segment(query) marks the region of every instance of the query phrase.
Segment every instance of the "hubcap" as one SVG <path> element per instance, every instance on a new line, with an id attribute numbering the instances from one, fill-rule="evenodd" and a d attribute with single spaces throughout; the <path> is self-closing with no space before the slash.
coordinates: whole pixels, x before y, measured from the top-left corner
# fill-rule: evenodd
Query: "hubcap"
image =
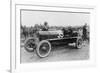
<path id="1" fill-rule="evenodd" d="M 80 49 L 82 45 L 82 40 L 80 38 L 78 41 L 78 44 L 77 44 Z"/>
<path id="2" fill-rule="evenodd" d="M 41 55 L 44 55 L 48 53 L 49 49 L 49 45 L 47 43 L 43 43 L 40 47 L 39 51 Z"/>

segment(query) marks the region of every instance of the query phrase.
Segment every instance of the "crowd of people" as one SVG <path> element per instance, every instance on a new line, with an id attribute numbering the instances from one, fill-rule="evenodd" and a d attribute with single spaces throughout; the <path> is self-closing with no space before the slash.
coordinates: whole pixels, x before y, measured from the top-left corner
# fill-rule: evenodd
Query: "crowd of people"
<path id="1" fill-rule="evenodd" d="M 35 25 L 33 29 L 31 26 L 31 30 L 28 30 L 28 32 L 26 31 L 25 30 L 24 28 L 22 32 L 21 35 L 23 34 L 25 37 L 29 35 L 28 34 L 32 35 L 33 34 L 37 31 L 41 30 L 42 31 L 48 31 L 50 27 L 49 28 L 48 22 L 45 21 L 44 24 L 41 25 L 40 23 L 40 25 L 36 24 Z M 87 28 L 88 27 L 86 22 L 85 25 L 81 28 L 82 30 L 82 34 L 81 32 L 82 36 L 83 40 L 84 40 L 88 39 L 89 41 L 89 32 Z M 73 28 L 72 30 L 70 26 L 69 30 L 72 32 Z M 21 27 L 21 29 L 22 29 L 22 28 Z"/>

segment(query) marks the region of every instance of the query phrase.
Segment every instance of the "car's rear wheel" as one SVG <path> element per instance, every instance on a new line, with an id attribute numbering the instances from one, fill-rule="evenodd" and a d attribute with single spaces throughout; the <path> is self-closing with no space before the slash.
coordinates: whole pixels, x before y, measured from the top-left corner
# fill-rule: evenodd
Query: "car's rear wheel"
<path id="1" fill-rule="evenodd" d="M 44 40 L 40 42 L 36 49 L 37 55 L 42 58 L 45 57 L 46 57 L 50 54 L 51 50 L 51 45 L 49 41 L 45 40 Z"/>
<path id="2" fill-rule="evenodd" d="M 26 51 L 30 52 L 34 52 L 35 48 L 36 49 L 38 41 L 36 38 L 30 38 L 32 37 L 28 38 L 25 42 L 24 47 Z"/>

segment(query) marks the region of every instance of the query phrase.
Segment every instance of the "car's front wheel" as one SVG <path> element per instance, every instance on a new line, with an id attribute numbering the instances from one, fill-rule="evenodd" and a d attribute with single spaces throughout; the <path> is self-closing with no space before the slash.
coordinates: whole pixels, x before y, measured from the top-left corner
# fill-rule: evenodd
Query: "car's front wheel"
<path id="1" fill-rule="evenodd" d="M 45 40 L 44 40 L 42 41 L 38 44 L 38 45 L 36 49 L 37 55 L 42 58 L 45 57 L 46 57 L 50 54 L 51 50 L 51 45 L 49 41 Z"/>

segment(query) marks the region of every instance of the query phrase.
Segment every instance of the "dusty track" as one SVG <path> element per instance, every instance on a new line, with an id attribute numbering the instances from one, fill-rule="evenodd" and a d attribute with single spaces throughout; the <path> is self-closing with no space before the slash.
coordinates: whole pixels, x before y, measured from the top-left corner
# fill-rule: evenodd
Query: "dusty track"
<path id="1" fill-rule="evenodd" d="M 89 59 L 89 44 L 86 43 L 86 42 L 82 45 L 84 46 L 80 49 L 75 49 L 74 47 L 66 46 L 56 46 L 52 47 L 52 50 L 49 56 L 45 58 L 41 58 L 36 55 L 36 52 L 31 52 L 31 53 L 26 51 L 23 46 L 22 48 L 21 46 L 21 63 L 27 63 L 38 62 L 42 62 L 57 61 L 63 61 L 78 60 L 85 60 Z"/>

